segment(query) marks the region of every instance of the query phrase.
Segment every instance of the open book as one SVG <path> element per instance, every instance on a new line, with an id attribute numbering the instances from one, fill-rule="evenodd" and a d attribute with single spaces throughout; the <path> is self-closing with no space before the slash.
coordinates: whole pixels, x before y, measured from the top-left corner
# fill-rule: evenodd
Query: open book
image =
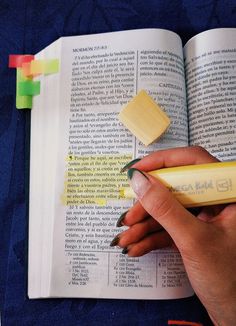
<path id="1" fill-rule="evenodd" d="M 152 29 L 145 29 L 84 36 L 63 37 L 36 55 L 37 59 L 60 58 L 60 73 L 41 78 L 41 94 L 35 97 L 31 117 L 30 209 L 29 214 L 29 259 L 28 292 L 30 298 L 49 297 L 83 297 L 141 299 L 164 299 L 186 297 L 193 294 L 179 253 L 170 249 L 154 251 L 140 258 L 130 258 L 122 254 L 120 248 L 109 246 L 111 240 L 122 230 L 115 226 L 119 216 L 133 205 L 133 201 L 119 198 L 119 189 L 127 185 L 127 177 L 118 171 L 133 158 L 141 157 L 158 149 L 200 144 L 221 160 L 232 160 L 236 158 L 236 29 L 217 29 L 204 32 L 191 39 L 183 49 L 180 37 L 171 31 Z M 171 127 L 157 143 L 145 147 L 118 121 L 117 116 L 123 106 L 141 89 L 145 90 L 156 100 L 171 119 Z"/>

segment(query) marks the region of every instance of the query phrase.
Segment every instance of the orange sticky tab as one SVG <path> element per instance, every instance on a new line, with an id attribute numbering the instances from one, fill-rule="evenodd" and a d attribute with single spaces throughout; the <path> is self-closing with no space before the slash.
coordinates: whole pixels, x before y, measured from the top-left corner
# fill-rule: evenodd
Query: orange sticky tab
<path id="1" fill-rule="evenodd" d="M 31 72 L 31 65 L 33 61 L 29 62 L 27 62 L 22 64 L 22 72 L 23 76 L 31 78 L 41 75 L 37 73 L 32 74 L 34 73 Z"/>
<path id="2" fill-rule="evenodd" d="M 22 67 L 22 64 L 28 62 L 32 62 L 30 61 L 34 60 L 34 55 L 9 55 L 9 68 L 17 68 Z"/>
<path id="3" fill-rule="evenodd" d="M 22 66 L 22 72 L 25 77 L 32 77 L 31 73 L 30 69 L 31 71 L 31 66 L 30 62 L 25 62 L 27 63 L 23 63 Z"/>

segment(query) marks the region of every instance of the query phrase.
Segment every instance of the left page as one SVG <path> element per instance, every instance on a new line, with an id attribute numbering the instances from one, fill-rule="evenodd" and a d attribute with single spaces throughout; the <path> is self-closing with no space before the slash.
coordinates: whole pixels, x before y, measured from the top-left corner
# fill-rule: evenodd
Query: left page
<path id="1" fill-rule="evenodd" d="M 135 157 L 142 156 L 157 149 L 178 146 L 187 146 L 188 140 L 187 115 L 183 66 L 182 45 L 180 39 L 175 33 L 162 30 L 138 30 L 94 35 L 62 38 L 61 50 L 60 92 L 57 113 L 59 117 L 58 130 L 55 136 L 56 159 L 46 161 L 47 173 L 56 175 L 53 196 L 54 203 L 53 220 L 53 246 L 51 256 L 50 282 L 47 293 L 40 292 L 37 296 L 70 297 L 85 297 L 149 299 L 177 298 L 192 295 L 192 291 L 179 254 L 171 249 L 159 250 L 139 258 L 130 258 L 122 254 L 119 248 L 110 248 L 109 243 L 122 230 L 115 227 L 120 215 L 132 206 L 133 201 L 119 199 L 119 189 L 127 185 L 127 177 L 119 172 L 124 165 Z M 121 108 L 141 89 L 144 89 L 160 103 L 172 121 L 171 127 L 159 142 L 145 149 L 118 120 L 117 116 Z M 50 97 L 51 89 L 45 90 L 45 98 Z M 40 110 L 40 105 L 35 105 L 34 110 Z"/>
<path id="2" fill-rule="evenodd" d="M 44 296 L 48 295 L 48 291 L 50 282 L 51 267 L 53 223 L 54 209 L 55 209 L 54 200 L 54 193 L 56 174 L 55 168 L 57 159 L 59 118 L 58 110 L 59 104 L 60 74 L 53 74 L 46 77 L 41 76 L 34 78 L 40 80 L 40 95 L 33 97 L 33 105 L 36 109 L 32 109 L 31 116 L 31 126 L 30 163 L 30 179 L 29 202 L 29 225 L 28 258 L 28 293 L 29 297 L 37 297 L 39 292 Z M 60 58 L 61 48 L 61 40 L 57 40 L 42 52 L 37 55 L 37 59 L 54 58 Z M 50 96 L 46 96 L 48 88 L 50 91 Z"/>

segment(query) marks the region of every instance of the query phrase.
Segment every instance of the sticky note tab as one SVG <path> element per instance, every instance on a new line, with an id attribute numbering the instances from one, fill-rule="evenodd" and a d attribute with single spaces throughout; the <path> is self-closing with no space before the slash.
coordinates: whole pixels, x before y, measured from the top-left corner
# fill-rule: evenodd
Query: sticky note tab
<path id="1" fill-rule="evenodd" d="M 31 62 L 30 69 L 31 74 L 35 75 L 36 74 L 43 74 L 44 72 L 44 64 L 43 60 L 35 60 Z"/>
<path id="2" fill-rule="evenodd" d="M 59 60 L 57 59 L 51 59 L 47 60 L 35 60 L 31 62 L 30 67 L 30 73 L 31 75 L 42 74 L 50 74 L 55 73 L 59 71 Z"/>
<path id="3" fill-rule="evenodd" d="M 44 74 L 50 74 L 57 73 L 59 70 L 59 59 L 53 59 L 49 60 L 45 60 L 44 65 Z"/>
<path id="4" fill-rule="evenodd" d="M 29 80 L 27 81 L 19 82 L 18 89 L 18 95 L 22 96 L 29 95 L 36 95 L 40 94 L 40 81 L 33 81 Z"/>
<path id="5" fill-rule="evenodd" d="M 143 144 L 147 146 L 160 138 L 162 134 L 166 131 L 170 124 L 170 120 L 168 117 L 156 102 L 143 90 L 129 102 L 127 106 L 122 109 L 118 116 L 121 122 L 140 140 Z"/>
<path id="6" fill-rule="evenodd" d="M 22 71 L 24 76 L 29 77 L 33 77 L 37 76 L 41 74 L 45 74 L 46 75 L 56 73 L 59 71 L 59 59 L 47 59 L 43 60 L 34 60 L 30 62 L 26 62 L 22 64 Z"/>
<path id="7" fill-rule="evenodd" d="M 19 109 L 31 109 L 32 107 L 32 96 L 16 96 L 16 108 Z"/>
<path id="8" fill-rule="evenodd" d="M 17 72 L 16 87 L 16 108 L 19 109 L 31 109 L 32 107 L 32 97 L 31 95 L 27 95 L 23 96 L 19 95 L 19 87 L 20 83 L 23 83 L 27 81 L 31 81 L 33 79 L 31 78 L 25 77 L 22 72 L 22 70 L 21 68 L 17 68 Z"/>
<path id="9" fill-rule="evenodd" d="M 15 55 L 9 55 L 9 68 L 17 68 L 22 67 L 22 64 L 34 60 L 34 55 L 17 55 L 13 54 Z"/>
<path id="10" fill-rule="evenodd" d="M 19 84 L 21 82 L 32 80 L 32 77 L 28 77 L 24 76 L 22 69 L 23 68 L 17 68 L 16 71 L 17 71 L 16 76 L 16 83 Z"/>
<path id="11" fill-rule="evenodd" d="M 51 74 L 55 73 L 59 71 L 59 59 L 34 60 L 34 55 L 9 55 L 9 68 L 17 68 L 16 93 L 16 107 L 19 109 L 32 108 L 32 96 L 40 94 L 40 81 L 32 81 L 33 77 L 37 76 L 41 74 Z"/>
<path id="12" fill-rule="evenodd" d="M 32 78 L 39 75 L 40 74 L 35 73 L 37 74 L 33 74 L 31 71 L 31 62 L 33 61 L 29 62 L 23 63 L 21 69 L 22 67 L 22 75 L 26 77 Z"/>

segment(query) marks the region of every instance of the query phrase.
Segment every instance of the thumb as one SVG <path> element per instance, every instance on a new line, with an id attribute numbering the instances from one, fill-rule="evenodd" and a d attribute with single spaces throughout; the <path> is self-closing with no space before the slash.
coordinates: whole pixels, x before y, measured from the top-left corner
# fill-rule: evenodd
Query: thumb
<path id="1" fill-rule="evenodd" d="M 172 194 L 159 180 L 136 169 L 129 169 L 128 174 L 130 184 L 137 196 L 137 198 L 146 211 L 166 229 L 178 247 L 192 242 L 194 237 L 199 234 L 201 228 L 200 226 L 202 223 L 194 216 L 182 206 Z"/>

